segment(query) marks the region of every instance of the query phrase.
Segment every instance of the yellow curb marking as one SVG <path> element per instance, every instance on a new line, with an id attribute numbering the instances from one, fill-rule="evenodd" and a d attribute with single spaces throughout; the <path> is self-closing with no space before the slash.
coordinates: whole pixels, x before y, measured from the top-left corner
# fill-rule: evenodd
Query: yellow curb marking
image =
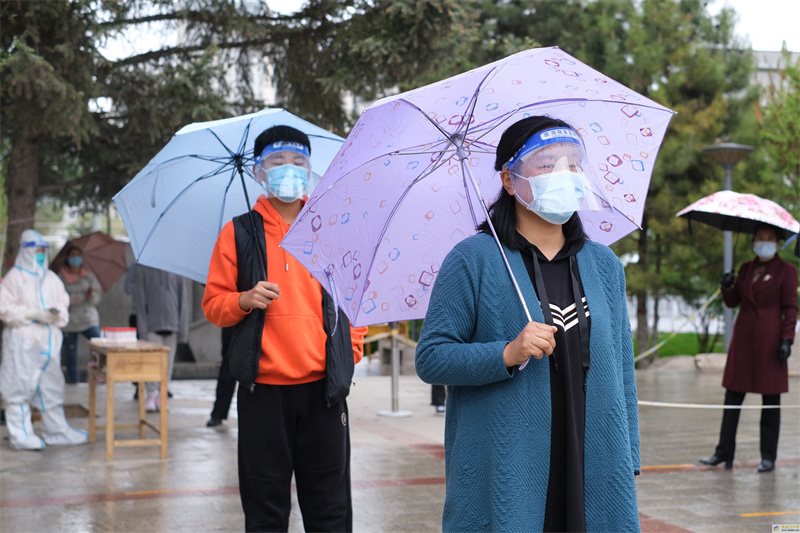
<path id="1" fill-rule="evenodd" d="M 749 517 L 770 516 L 774 515 L 795 514 L 800 514 L 800 511 L 786 511 L 782 512 L 772 512 L 754 513 L 750 513 L 740 514 L 741 517 Z"/>
<path id="2" fill-rule="evenodd" d="M 693 464 L 679 464 L 677 465 L 665 465 L 649 466 L 645 466 L 641 467 L 642 470 L 659 469 L 683 468 L 690 468 L 696 466 Z"/>

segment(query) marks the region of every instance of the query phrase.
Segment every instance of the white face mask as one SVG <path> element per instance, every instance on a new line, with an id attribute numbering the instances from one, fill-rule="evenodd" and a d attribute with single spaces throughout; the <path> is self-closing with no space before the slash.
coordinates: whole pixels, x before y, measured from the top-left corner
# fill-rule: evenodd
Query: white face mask
<path id="1" fill-rule="evenodd" d="M 526 180 L 530 185 L 533 199 L 530 203 L 526 202 L 516 193 L 517 200 L 529 210 L 552 224 L 561 225 L 567 222 L 579 208 L 585 196 L 583 183 L 584 177 L 582 172 L 566 169 L 546 174 L 542 174 L 532 177 L 516 176 L 520 179 Z"/>
<path id="2" fill-rule="evenodd" d="M 753 244 L 753 250 L 760 258 L 765 259 L 769 259 L 773 257 L 777 252 L 777 243 L 770 241 L 758 241 Z"/>
<path id="3" fill-rule="evenodd" d="M 266 188 L 271 195 L 285 202 L 292 202 L 302 197 L 307 185 L 309 172 L 308 169 L 290 164 L 274 167 L 267 170 L 267 183 Z"/>

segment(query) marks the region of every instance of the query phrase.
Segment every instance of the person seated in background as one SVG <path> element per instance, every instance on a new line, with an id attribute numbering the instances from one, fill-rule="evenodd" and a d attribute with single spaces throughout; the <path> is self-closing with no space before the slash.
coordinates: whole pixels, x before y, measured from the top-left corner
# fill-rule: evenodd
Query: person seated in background
<path id="1" fill-rule="evenodd" d="M 100 337 L 101 333 L 99 326 L 99 314 L 96 307 L 101 298 L 101 287 L 96 277 L 83 263 L 83 251 L 75 245 L 67 253 L 67 258 L 66 262 L 58 274 L 69 295 L 69 321 L 63 329 L 64 335 L 64 340 L 62 348 L 62 360 L 66 367 L 66 383 L 76 383 L 80 382 L 80 376 L 77 359 L 78 333 L 82 334 L 87 339 Z"/>
<path id="2" fill-rule="evenodd" d="M 48 445 L 70 445 L 88 443 L 88 432 L 72 429 L 66 419 L 63 406 L 65 380 L 60 366 L 60 353 L 63 335 L 60 328 L 67 325 L 69 318 L 69 296 L 58 276 L 49 270 L 46 251 L 48 245 L 38 232 L 29 229 L 22 232 L 21 246 L 14 265 L 0 285 L 0 318 L 3 322 L 2 364 L 0 364 L 0 391 L 6 403 L 6 424 L 8 428 L 11 446 L 16 449 L 41 449 Z M 43 439 L 33 432 L 31 407 L 32 403 L 42 411 Z"/>

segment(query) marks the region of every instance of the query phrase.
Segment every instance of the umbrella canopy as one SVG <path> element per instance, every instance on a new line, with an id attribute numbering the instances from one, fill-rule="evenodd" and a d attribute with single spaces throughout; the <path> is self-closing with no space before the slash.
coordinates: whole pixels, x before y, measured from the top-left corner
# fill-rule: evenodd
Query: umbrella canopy
<path id="1" fill-rule="evenodd" d="M 342 138 L 299 118 L 284 110 L 275 108 L 239 117 L 187 125 L 175 134 L 168 144 L 113 198 L 126 227 L 137 263 L 176 273 L 202 283 L 206 282 L 210 258 L 218 235 L 223 226 L 235 216 L 246 213 L 265 190 L 253 177 L 253 144 L 258 134 L 273 125 L 288 125 L 306 133 L 311 143 L 312 183 L 321 176 L 343 142 Z"/>
<path id="2" fill-rule="evenodd" d="M 638 228 L 655 159 L 673 112 L 601 74 L 555 47 L 527 51 L 428 86 L 378 101 L 363 113 L 281 245 L 302 262 L 339 302 L 353 324 L 362 325 L 422 318 L 442 259 L 458 241 L 476 232 L 476 226 L 486 218 L 483 197 L 494 200 L 502 185 L 494 168 L 495 148 L 504 130 L 513 123 L 531 115 L 547 115 L 567 121 L 581 134 L 591 167 L 583 169 L 603 196 L 607 211 L 579 212 L 590 239 L 609 245 Z"/>
<path id="3" fill-rule="evenodd" d="M 689 222 L 691 229 L 691 221 L 697 221 L 724 230 L 742 233 L 754 234 L 759 224 L 766 224 L 772 226 L 780 239 L 789 241 L 796 237 L 800 230 L 800 222 L 793 218 L 789 212 L 776 203 L 753 194 L 745 194 L 727 190 L 723 190 L 700 199 L 678 212 L 675 216 L 686 218 Z"/>
<path id="4" fill-rule="evenodd" d="M 96 276 L 103 290 L 107 292 L 119 278 L 123 276 L 127 270 L 126 249 L 125 243 L 121 242 L 102 232 L 98 231 L 68 241 L 50 264 L 51 270 L 58 273 L 66 262 L 70 249 L 77 247 L 82 251 L 85 266 Z"/>
<path id="5" fill-rule="evenodd" d="M 745 194 L 727 190 L 723 190 L 700 199 L 678 212 L 675 216 L 686 218 L 690 222 L 695 221 L 710 225 L 720 229 L 735 232 L 753 234 L 759 224 L 767 224 L 774 227 L 780 240 L 786 240 L 800 232 L 800 222 L 793 218 L 790 213 L 776 203 L 753 194 Z"/>

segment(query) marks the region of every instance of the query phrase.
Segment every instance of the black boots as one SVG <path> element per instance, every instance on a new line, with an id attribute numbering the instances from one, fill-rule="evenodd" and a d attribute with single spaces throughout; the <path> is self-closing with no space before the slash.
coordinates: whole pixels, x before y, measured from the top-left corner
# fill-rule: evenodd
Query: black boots
<path id="1" fill-rule="evenodd" d="M 725 461 L 725 469 L 731 469 L 733 465 L 733 460 L 728 460 L 721 458 L 716 455 L 712 455 L 711 457 L 703 458 L 700 459 L 699 462 L 710 466 L 716 466 L 721 463 Z"/>
<path id="2" fill-rule="evenodd" d="M 733 461 L 731 461 L 721 458 L 716 455 L 705 458 L 701 458 L 698 462 L 711 466 L 716 466 L 724 462 L 725 464 L 725 469 L 731 469 L 733 465 Z M 756 470 L 760 473 L 766 473 L 774 470 L 775 466 L 774 461 L 763 459 Z"/>
<path id="3" fill-rule="evenodd" d="M 757 469 L 758 473 L 763 473 L 772 471 L 775 467 L 774 461 L 773 461 L 767 459 L 763 459 Z"/>

